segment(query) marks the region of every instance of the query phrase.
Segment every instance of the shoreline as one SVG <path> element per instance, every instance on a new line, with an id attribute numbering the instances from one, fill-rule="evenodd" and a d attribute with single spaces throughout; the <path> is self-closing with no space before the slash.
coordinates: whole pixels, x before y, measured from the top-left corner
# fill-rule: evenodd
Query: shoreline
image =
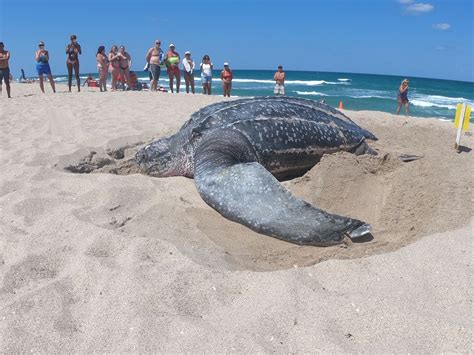
<path id="1" fill-rule="evenodd" d="M 437 117 L 435 116 L 428 116 L 412 115 L 406 116 L 403 112 L 404 108 L 398 116 L 419 119 L 433 119 L 446 122 L 454 122 L 454 117 L 455 111 L 453 111 L 453 117 L 449 118 L 442 116 Z M 396 116 L 396 101 L 394 98 L 394 108 L 393 112 L 367 109 L 362 109 L 358 110 L 352 109 L 343 109 L 343 111 L 356 112 L 368 111 L 377 113 L 378 112 L 385 114 L 390 114 Z M 12 88 L 18 85 L 21 87 L 24 85 L 34 85 L 38 86 L 38 92 L 32 95 L 41 94 L 38 82 L 28 83 L 19 83 L 14 81 Z M 231 99 L 250 97 L 273 96 L 273 93 L 269 91 L 267 95 L 250 96 L 242 95 L 232 95 Z M 100 92 L 98 88 L 90 88 L 85 86 L 81 88 L 81 92 Z M 320 100 L 298 95 L 288 95 L 286 96 L 298 97 L 311 100 L 319 101 Z M 67 87 L 67 82 L 60 81 L 62 82 L 55 82 L 55 85 L 61 87 Z M 186 94 L 183 78 L 182 80 L 180 94 Z M 168 84 L 168 79 L 162 79 L 161 77 L 160 82 L 165 82 L 165 86 L 161 85 L 160 86 L 168 90 L 167 82 Z M 50 90 L 49 83 L 45 81 L 45 89 L 47 95 L 48 93 L 48 86 Z M 77 88 L 73 82 L 72 93 L 77 93 Z M 222 97 L 222 94 L 212 94 L 211 97 Z M 201 96 L 202 92 L 197 92 L 193 95 Z M 474 122 L 474 115 L 471 118 L 471 123 Z M 199 84 L 196 85 L 197 90 L 200 90 Z M 150 90 L 146 89 L 139 91 L 147 92 Z M 67 93 L 67 91 L 63 91 L 57 93 Z M 108 88 L 110 88 L 110 80 L 108 83 Z M 146 82 L 145 80 L 139 79 L 139 81 Z M 138 90 L 132 90 L 130 91 L 138 92 Z M 162 91 L 156 94 L 163 94 Z M 118 90 L 118 92 L 123 92 L 123 90 Z M 338 109 L 336 104 L 334 108 Z M 81 80 L 86 77 L 85 75 Z M 189 95 L 192 96 L 191 92 Z"/>

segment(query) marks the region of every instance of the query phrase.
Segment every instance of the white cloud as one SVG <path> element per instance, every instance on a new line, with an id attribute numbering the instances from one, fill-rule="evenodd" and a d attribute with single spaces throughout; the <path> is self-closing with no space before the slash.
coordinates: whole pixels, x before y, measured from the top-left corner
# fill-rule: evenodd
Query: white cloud
<path id="1" fill-rule="evenodd" d="M 433 28 L 440 30 L 444 30 L 442 31 L 450 29 L 451 25 L 447 23 L 437 23 L 439 24 L 435 24 L 434 23 Z"/>
<path id="2" fill-rule="evenodd" d="M 398 0 L 399 3 L 405 5 L 411 4 L 415 1 L 413 0 Z"/>
<path id="3" fill-rule="evenodd" d="M 438 51 L 443 51 L 454 50 L 456 47 L 452 45 L 438 45 L 433 48 Z"/>
<path id="4" fill-rule="evenodd" d="M 434 10 L 434 6 L 432 4 L 426 3 L 413 3 L 406 8 L 409 13 L 414 14 L 418 14 L 432 12 L 430 11 Z"/>

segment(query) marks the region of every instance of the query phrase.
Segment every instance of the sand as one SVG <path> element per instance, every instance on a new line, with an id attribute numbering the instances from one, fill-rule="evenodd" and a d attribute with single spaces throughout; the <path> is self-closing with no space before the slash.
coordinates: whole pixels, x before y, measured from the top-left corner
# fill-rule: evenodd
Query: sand
<path id="1" fill-rule="evenodd" d="M 192 180 L 181 177 L 158 179 L 138 174 L 130 159 L 136 149 L 151 139 L 176 132 L 193 111 L 224 98 L 213 96 L 136 92 L 100 93 L 92 89 L 70 94 L 60 85 L 57 94 L 41 94 L 37 85 L 13 84 L 11 100 L 0 97 L 0 310 L 0 352 L 121 352 L 128 351 L 171 352 L 196 351 L 231 352 L 467 352 L 473 350 L 472 298 L 473 176 L 474 139 L 470 134 L 462 136 L 463 153 L 453 150 L 455 135 L 454 124 L 433 119 L 419 119 L 367 111 L 345 111 L 352 119 L 378 136 L 379 141 L 370 144 L 380 155 L 356 157 L 345 152 L 327 156 L 306 175 L 283 184 L 296 195 L 328 211 L 362 219 L 373 225 L 373 238 L 326 248 L 296 246 L 253 232 L 220 216 L 201 200 Z M 406 163 L 400 161 L 399 154 L 417 154 L 424 158 Z"/>

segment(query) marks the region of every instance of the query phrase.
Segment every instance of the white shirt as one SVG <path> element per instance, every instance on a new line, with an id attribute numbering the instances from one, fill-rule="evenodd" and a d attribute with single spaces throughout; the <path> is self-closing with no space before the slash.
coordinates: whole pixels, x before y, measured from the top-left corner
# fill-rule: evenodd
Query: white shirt
<path id="1" fill-rule="evenodd" d="M 207 64 L 201 63 L 202 73 L 202 75 L 207 76 L 212 76 L 212 71 L 211 69 L 212 63 Z"/>
<path id="2" fill-rule="evenodd" d="M 194 60 L 193 62 L 191 58 L 191 65 L 185 57 L 182 61 L 183 66 L 185 71 L 191 74 L 193 73 L 195 66 Z"/>

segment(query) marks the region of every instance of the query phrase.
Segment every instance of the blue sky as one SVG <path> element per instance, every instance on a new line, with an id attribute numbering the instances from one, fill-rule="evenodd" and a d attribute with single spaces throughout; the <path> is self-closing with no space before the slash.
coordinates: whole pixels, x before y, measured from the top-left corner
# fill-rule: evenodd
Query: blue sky
<path id="1" fill-rule="evenodd" d="M 370 0 L 245 0 L 153 1 L 131 0 L 79 0 L 75 1 L 57 0 L 47 1 L 0 0 L 0 39 L 12 53 L 10 66 L 15 78 L 23 67 L 29 76 L 35 75 L 34 52 L 40 39 L 45 41 L 50 54 L 53 74 L 62 74 L 66 71 L 64 48 L 71 34 L 76 34 L 83 49 L 81 60 L 81 72 L 96 72 L 95 55 L 98 46 L 104 44 L 108 50 L 112 44 L 124 44 L 132 57 L 134 70 L 143 69 L 145 52 L 160 37 L 165 47 L 172 41 L 182 55 L 186 49 L 191 51 L 196 62 L 208 53 L 217 68 L 225 61 L 229 61 L 233 69 L 274 69 L 280 62 L 285 69 L 294 70 L 329 71 L 385 74 L 474 81 L 473 34 L 473 0 Z"/>

